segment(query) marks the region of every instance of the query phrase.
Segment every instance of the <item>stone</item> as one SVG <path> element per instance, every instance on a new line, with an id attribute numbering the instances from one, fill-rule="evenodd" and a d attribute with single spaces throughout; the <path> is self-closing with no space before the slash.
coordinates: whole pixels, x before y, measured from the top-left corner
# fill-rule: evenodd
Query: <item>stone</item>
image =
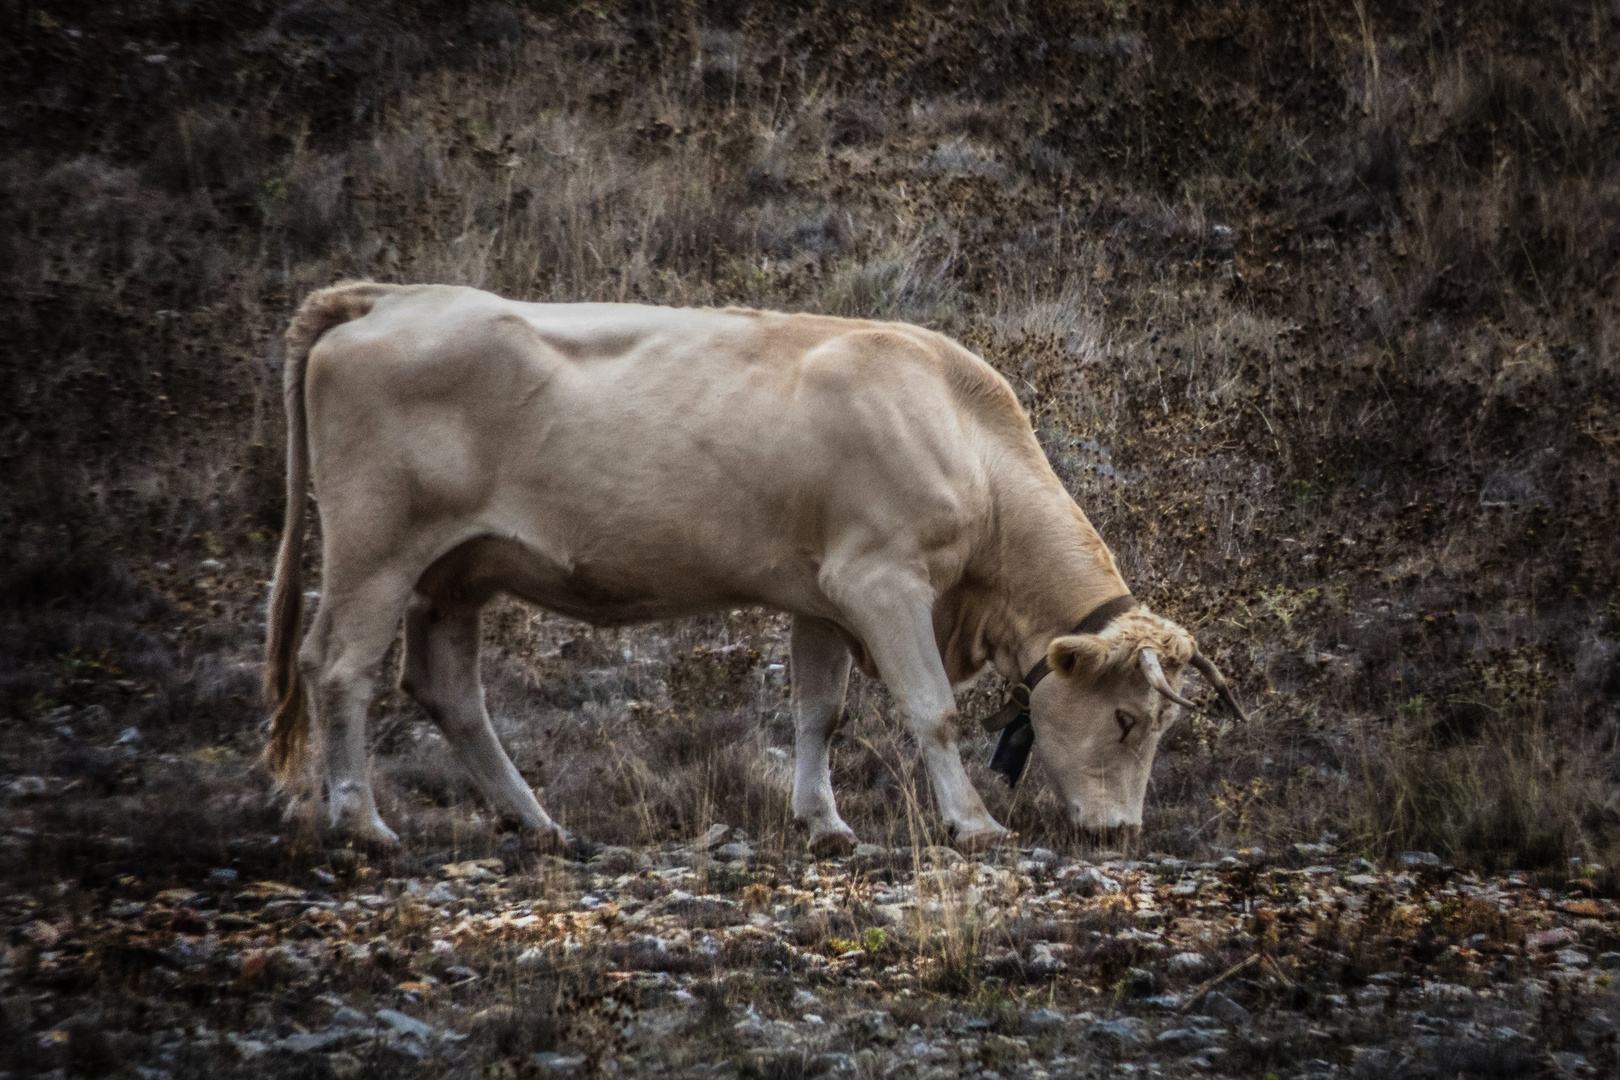
<path id="1" fill-rule="evenodd" d="M 402 1012 L 388 1008 L 376 1010 L 375 1016 L 382 1023 L 402 1035 L 425 1039 L 433 1034 L 433 1027 Z"/>
<path id="2" fill-rule="evenodd" d="M 1567 967 L 1584 967 L 1590 963 L 1590 959 L 1587 954 L 1578 949 L 1572 948 L 1567 948 L 1556 951 L 1554 958 L 1558 964 Z"/>
<path id="3" fill-rule="evenodd" d="M 730 827 L 720 823 L 715 823 L 709 828 L 695 846 L 704 850 L 712 849 L 722 843 L 730 831 Z"/>
<path id="4" fill-rule="evenodd" d="M 1031 946 L 1029 959 L 1024 966 L 1026 973 L 1037 976 L 1045 976 L 1054 974 L 1066 968 L 1066 964 L 1055 956 L 1051 944 L 1046 942 L 1036 942 Z"/>
<path id="5" fill-rule="evenodd" d="M 444 877 L 454 880 L 459 880 L 471 883 L 490 882 L 497 881 L 504 872 L 504 865 L 500 859 L 485 858 L 445 864 L 441 871 Z"/>
<path id="6" fill-rule="evenodd" d="M 1231 1024 L 1241 1024 L 1249 1019 L 1250 1013 L 1245 1007 L 1227 995 L 1218 991 L 1212 991 L 1204 996 L 1201 1006 L 1204 1012 L 1220 1021 Z"/>
<path id="7" fill-rule="evenodd" d="M 1063 891 L 1088 897 L 1100 894 L 1115 894 L 1121 892 L 1121 885 L 1117 880 L 1105 874 L 1096 867 L 1085 865 L 1063 879 Z"/>
<path id="8" fill-rule="evenodd" d="M 349 1036 L 349 1032 L 341 1029 L 329 1029 L 322 1032 L 302 1033 L 291 1035 L 280 1041 L 281 1048 L 289 1052 L 297 1054 L 321 1052 L 336 1046 Z"/>
<path id="9" fill-rule="evenodd" d="M 1597 958 L 1597 963 L 1599 967 L 1608 970 L 1620 969 L 1620 952 L 1611 951 L 1600 953 Z"/>
<path id="10" fill-rule="evenodd" d="M 343 1051 L 326 1054 L 327 1072 L 336 1080 L 353 1080 L 361 1075 L 364 1067 L 360 1059 L 351 1053 Z"/>
<path id="11" fill-rule="evenodd" d="M 1048 1008 L 1038 1008 L 1025 1017 L 1023 1023 L 1023 1029 L 1026 1034 L 1036 1035 L 1056 1030 L 1062 1027 L 1066 1020 L 1064 1014 Z"/>
<path id="12" fill-rule="evenodd" d="M 359 1010 L 344 1004 L 335 1011 L 332 1018 L 334 1024 L 352 1028 L 363 1028 L 372 1026 L 372 1019 Z"/>
<path id="13" fill-rule="evenodd" d="M 1162 1032 L 1155 1038 L 1155 1045 L 1183 1054 L 1188 1054 L 1205 1048 L 1217 1042 L 1215 1036 L 1211 1031 L 1189 1027 L 1170 1029 Z"/>
<path id="14" fill-rule="evenodd" d="M 603 846 L 588 862 L 588 866 L 594 871 L 605 875 L 618 876 L 649 868 L 652 860 L 646 855 L 623 846 Z"/>
<path id="15" fill-rule="evenodd" d="M 445 882 L 439 882 L 422 897 L 426 902 L 432 904 L 447 904 L 455 902 L 459 898 L 455 891 Z"/>
<path id="16" fill-rule="evenodd" d="M 1168 968 L 1173 972 L 1188 973 L 1195 971 L 1205 966 L 1205 958 L 1202 954 L 1194 952 L 1183 952 L 1172 955 L 1167 964 Z"/>
<path id="17" fill-rule="evenodd" d="M 547 1051 L 531 1055 L 530 1061 L 541 1077 L 572 1075 L 585 1064 L 585 1057 L 566 1055 L 556 1051 Z"/>
<path id="18" fill-rule="evenodd" d="M 1096 1021 L 1085 1030 L 1086 1037 L 1094 1041 L 1110 1044 L 1116 1047 L 1139 1044 L 1145 1040 L 1145 1023 L 1134 1017 L 1121 1017 L 1113 1020 Z"/>
<path id="19" fill-rule="evenodd" d="M 715 849 L 713 856 L 717 861 L 729 863 L 746 863 L 752 861 L 755 853 L 747 843 L 741 842 L 732 842 L 721 845 Z"/>
<path id="20" fill-rule="evenodd" d="M 852 1015 L 846 1022 L 846 1029 L 852 1036 L 861 1041 L 878 1043 L 887 1045 L 896 1042 L 899 1037 L 899 1030 L 890 1012 L 883 1010 L 870 1010 Z"/>
<path id="21" fill-rule="evenodd" d="M 1398 859 L 1401 865 L 1408 868 L 1431 867 L 1437 867 L 1441 865 L 1441 860 L 1437 854 L 1430 852 L 1409 851 L 1401 853 Z"/>
<path id="22" fill-rule="evenodd" d="M 1578 940 L 1578 934 L 1567 928 L 1558 927 L 1550 929 L 1532 932 L 1525 936 L 1525 946 L 1527 950 L 1537 951 L 1567 944 Z"/>
<path id="23" fill-rule="evenodd" d="M 833 1052 L 813 1055 L 807 1060 L 804 1074 L 810 1076 L 855 1074 L 859 1069 L 856 1058 L 850 1054 Z"/>
<path id="24" fill-rule="evenodd" d="M 6 785 L 6 794 L 13 800 L 22 800 L 41 797 L 46 793 L 47 783 L 43 777 L 37 776 L 22 776 Z"/>

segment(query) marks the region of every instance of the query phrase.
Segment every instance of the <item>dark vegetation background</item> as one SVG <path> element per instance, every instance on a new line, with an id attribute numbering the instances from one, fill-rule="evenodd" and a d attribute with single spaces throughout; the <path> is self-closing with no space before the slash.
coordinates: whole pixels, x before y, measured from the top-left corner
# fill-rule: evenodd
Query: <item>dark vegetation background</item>
<path id="1" fill-rule="evenodd" d="M 126 860 L 210 866 L 271 844 L 277 815 L 251 762 L 265 736 L 256 667 L 283 485 L 279 334 L 303 293 L 341 277 L 466 283 L 524 299 L 747 305 L 911 320 L 958 335 L 1012 379 L 1057 470 L 1113 547 L 1138 597 L 1192 627 L 1253 708 L 1247 728 L 1196 715 L 1162 752 L 1149 798 L 1146 846 L 1178 853 L 1321 838 L 1376 857 L 1416 848 L 1495 868 L 1616 863 L 1620 653 L 1616 290 L 1620 251 L 1620 7 L 1613 3 L 1053 4 L 597 3 L 573 7 L 420 3 L 133 2 L 122 4 L 0 2 L 0 534 L 0 769 L 22 831 L 6 836 L 8 876 L 48 876 Z M 644 843 L 693 835 L 715 819 L 789 846 L 783 620 L 747 612 L 614 634 L 509 607 L 488 617 L 486 675 L 508 744 L 554 814 L 595 841 Z M 491 843 L 464 780 L 413 707 L 389 694 L 374 721 L 385 813 L 416 846 Z M 915 763 L 878 687 L 857 678 L 835 769 L 847 816 L 865 838 L 900 841 L 934 819 L 907 799 Z M 1016 805 L 981 771 L 993 807 L 1036 842 L 1067 845 L 1052 798 L 1027 783 Z M 968 694 L 975 716 L 997 692 L 989 684 Z"/>

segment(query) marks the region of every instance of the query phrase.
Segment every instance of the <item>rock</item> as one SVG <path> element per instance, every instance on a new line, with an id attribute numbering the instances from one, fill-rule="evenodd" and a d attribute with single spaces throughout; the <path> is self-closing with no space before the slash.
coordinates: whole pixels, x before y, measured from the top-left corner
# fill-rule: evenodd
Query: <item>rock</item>
<path id="1" fill-rule="evenodd" d="M 870 1010 L 852 1015 L 846 1022 L 846 1030 L 859 1041 L 892 1044 L 899 1038 L 899 1030 L 890 1012 L 882 1010 Z"/>
<path id="2" fill-rule="evenodd" d="M 937 867 L 953 867 L 963 864 L 965 860 L 961 853 L 953 848 L 936 845 L 923 848 L 920 854 L 920 859 L 923 865 L 929 865 Z"/>
<path id="3" fill-rule="evenodd" d="M 280 1044 L 281 1048 L 295 1054 L 313 1053 L 327 1050 L 339 1044 L 350 1035 L 348 1031 L 340 1029 L 330 1029 L 320 1032 L 294 1034 L 283 1039 Z"/>
<path id="4" fill-rule="evenodd" d="M 715 849 L 713 856 L 717 861 L 729 863 L 746 863 L 752 861 L 754 857 L 754 850 L 745 842 L 732 842 L 721 845 Z"/>
<path id="5" fill-rule="evenodd" d="M 1531 932 L 1525 936 L 1525 946 L 1527 950 L 1536 951 L 1547 949 L 1573 942 L 1578 940 L 1578 935 L 1568 928 L 1558 927 L 1546 930 Z"/>
<path id="6" fill-rule="evenodd" d="M 888 850 L 881 846 L 869 843 L 857 843 L 851 857 L 856 864 L 868 866 L 885 861 L 889 855 Z"/>
<path id="7" fill-rule="evenodd" d="M 537 946 L 530 946 L 518 954 L 514 962 L 520 965 L 527 966 L 539 964 L 545 959 L 545 952 Z"/>
<path id="8" fill-rule="evenodd" d="M 425 1039 L 431 1036 L 434 1029 L 429 1025 L 397 1010 L 385 1008 L 377 1010 L 375 1016 L 382 1023 L 402 1035 Z"/>
<path id="9" fill-rule="evenodd" d="M 1240 1024 L 1249 1020 L 1250 1014 L 1245 1007 L 1227 995 L 1217 991 L 1212 991 L 1204 996 L 1201 1006 L 1204 1012 L 1220 1021 L 1231 1024 Z"/>
<path id="10" fill-rule="evenodd" d="M 1156 987 L 1156 978 L 1151 970 L 1135 967 L 1127 969 L 1126 977 L 1130 987 L 1131 995 L 1138 998 L 1149 996 Z"/>
<path id="11" fill-rule="evenodd" d="M 136 727 L 131 726 L 122 730 L 113 744 L 117 746 L 128 746 L 139 742 L 142 736 L 140 730 Z"/>
<path id="12" fill-rule="evenodd" d="M 1202 954 L 1194 952 L 1181 952 L 1170 957 L 1167 966 L 1172 972 L 1185 973 L 1193 972 L 1203 967 L 1206 963 L 1205 958 Z"/>
<path id="13" fill-rule="evenodd" d="M 210 884 L 218 886 L 228 886 L 235 883 L 238 877 L 238 873 L 235 869 L 227 868 L 216 868 L 209 871 L 208 878 Z"/>
<path id="14" fill-rule="evenodd" d="M 1398 859 L 1401 865 L 1409 868 L 1430 867 L 1437 867 L 1441 865 L 1441 860 L 1437 854 L 1430 852 L 1408 851 L 1401 854 Z"/>
<path id="15" fill-rule="evenodd" d="M 993 1034 L 986 1037 L 983 1043 L 984 1054 L 992 1064 L 1002 1067 L 1021 1065 L 1030 1059 L 1029 1045 L 1024 1039 Z"/>
<path id="16" fill-rule="evenodd" d="M 711 928 L 736 924 L 746 920 L 741 905 L 727 898 L 715 896 L 694 896 L 676 891 L 666 899 L 663 906 L 666 913 L 680 916 L 689 921 L 694 927 Z"/>
<path id="17" fill-rule="evenodd" d="M 833 1052 L 813 1055 L 805 1064 L 804 1075 L 811 1076 L 854 1074 L 859 1068 L 856 1058 L 850 1054 Z"/>
<path id="18" fill-rule="evenodd" d="M 23 776 L 9 783 L 5 790 L 9 798 L 18 801 L 45 796 L 47 789 L 47 783 L 43 777 L 37 776 Z"/>
<path id="19" fill-rule="evenodd" d="M 1026 1034 L 1037 1035 L 1056 1030 L 1062 1027 L 1067 1018 L 1061 1013 L 1048 1008 L 1041 1008 L 1033 1011 L 1025 1018 L 1022 1026 Z"/>
<path id="20" fill-rule="evenodd" d="M 1037 976 L 1045 976 L 1054 974 L 1064 969 L 1067 965 L 1055 956 L 1051 945 L 1046 942 L 1036 942 L 1031 947 L 1030 956 L 1024 967 L 1026 973 Z"/>
<path id="21" fill-rule="evenodd" d="M 1615 1022 L 1607 1016 L 1596 1014 L 1581 1023 L 1574 1034 L 1581 1049 L 1590 1052 L 1608 1046 L 1614 1045 L 1617 1030 Z"/>
<path id="22" fill-rule="evenodd" d="M 572 1075 L 585 1064 L 585 1058 L 581 1056 L 569 1056 L 556 1051 L 548 1051 L 531 1055 L 530 1061 L 541 1077 Z"/>
<path id="23" fill-rule="evenodd" d="M 423 896 L 424 901 L 431 904 L 447 904 L 455 902 L 459 898 L 456 892 L 445 882 L 439 882 Z"/>
<path id="24" fill-rule="evenodd" d="M 1088 1039 L 1119 1047 L 1138 1044 L 1145 1040 L 1145 1023 L 1139 1019 L 1132 1017 L 1122 1017 L 1112 1020 L 1096 1021 L 1087 1028 L 1085 1034 Z"/>
<path id="25" fill-rule="evenodd" d="M 617 876 L 649 868 L 651 864 L 650 858 L 646 855 L 626 847 L 614 846 L 604 846 L 589 860 L 588 865 L 593 871 L 606 875 Z"/>
<path id="26" fill-rule="evenodd" d="M 445 864 L 441 871 L 446 878 L 474 883 L 497 881 L 504 872 L 504 865 L 500 859 L 485 858 Z"/>
<path id="27" fill-rule="evenodd" d="M 796 1008 L 819 1008 L 822 1001 L 813 993 L 804 989 L 799 989 L 794 993 L 793 1002 Z"/>
<path id="28" fill-rule="evenodd" d="M 1062 880 L 1063 891 L 1088 897 L 1100 894 L 1115 894 L 1121 891 L 1120 883 L 1094 866 L 1083 866 Z"/>
<path id="29" fill-rule="evenodd" d="M 1566 967 L 1584 967 L 1590 963 L 1590 958 L 1581 950 L 1573 948 L 1566 948 L 1557 951 L 1554 956 L 1557 963 Z"/>
<path id="30" fill-rule="evenodd" d="M 353 1028 L 364 1028 L 372 1026 L 372 1018 L 351 1006 L 343 1005 L 335 1011 L 332 1018 L 334 1023 L 343 1026 Z"/>
<path id="31" fill-rule="evenodd" d="M 1189 1027 L 1171 1029 L 1161 1032 L 1155 1040 L 1155 1045 L 1163 1047 L 1179 1053 L 1189 1054 L 1213 1045 L 1217 1041 L 1216 1036 L 1218 1032 Z"/>
<path id="32" fill-rule="evenodd" d="M 1611 951 L 1600 953 L 1597 958 L 1597 963 L 1599 967 L 1608 970 L 1620 969 L 1620 952 Z"/>
<path id="33" fill-rule="evenodd" d="M 694 846 L 702 850 L 712 849 L 722 843 L 730 831 L 730 827 L 719 823 L 712 825 Z"/>
<path id="34" fill-rule="evenodd" d="M 1149 1008 L 1165 1011 L 1174 1011 L 1180 1009 L 1183 1003 L 1180 995 L 1172 993 L 1148 997 L 1141 1000 L 1141 1004 Z"/>
<path id="35" fill-rule="evenodd" d="M 362 1073 L 364 1066 L 360 1059 L 351 1053 L 341 1051 L 326 1055 L 327 1071 L 334 1080 L 354 1080 Z"/>

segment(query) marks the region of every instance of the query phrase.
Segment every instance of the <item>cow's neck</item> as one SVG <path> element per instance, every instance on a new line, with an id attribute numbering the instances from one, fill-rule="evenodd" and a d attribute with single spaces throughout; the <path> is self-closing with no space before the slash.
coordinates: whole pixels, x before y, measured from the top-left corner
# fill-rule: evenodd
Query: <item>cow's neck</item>
<path id="1" fill-rule="evenodd" d="M 998 524 L 996 576 L 985 598 L 989 603 L 981 624 L 983 654 L 1005 678 L 1018 679 L 1046 654 L 1050 641 L 1067 633 L 1095 607 L 1129 592 L 1108 549 L 1088 519 L 1054 477 L 1018 507 L 1004 509 Z"/>

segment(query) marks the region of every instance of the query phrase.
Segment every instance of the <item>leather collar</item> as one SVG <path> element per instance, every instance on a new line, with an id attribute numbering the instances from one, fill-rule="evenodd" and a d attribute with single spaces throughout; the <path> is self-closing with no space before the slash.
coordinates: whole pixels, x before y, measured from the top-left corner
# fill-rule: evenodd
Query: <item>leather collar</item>
<path id="1" fill-rule="evenodd" d="M 1052 670 L 1044 654 L 1018 683 L 1009 688 L 1009 698 L 1002 708 L 981 722 L 984 729 L 990 732 L 1001 730 L 1018 719 L 1021 714 L 1027 718 L 1030 707 L 1030 697 L 1033 690 Z M 1128 593 L 1104 603 L 1086 615 L 1070 633 L 1075 635 L 1098 633 L 1119 616 L 1135 608 L 1137 604 L 1133 597 Z"/>
<path id="2" fill-rule="evenodd" d="M 1025 769 L 1033 741 L 1030 705 L 1032 691 L 1052 670 L 1044 655 L 1009 691 L 1009 700 L 996 713 L 981 722 L 986 731 L 1000 731 L 1001 735 L 990 762 L 990 768 L 1004 776 L 1010 786 L 1015 785 Z M 1138 605 L 1133 597 L 1128 593 L 1104 603 L 1086 615 L 1072 630 L 1072 634 L 1099 633 L 1117 617 L 1134 609 Z"/>

